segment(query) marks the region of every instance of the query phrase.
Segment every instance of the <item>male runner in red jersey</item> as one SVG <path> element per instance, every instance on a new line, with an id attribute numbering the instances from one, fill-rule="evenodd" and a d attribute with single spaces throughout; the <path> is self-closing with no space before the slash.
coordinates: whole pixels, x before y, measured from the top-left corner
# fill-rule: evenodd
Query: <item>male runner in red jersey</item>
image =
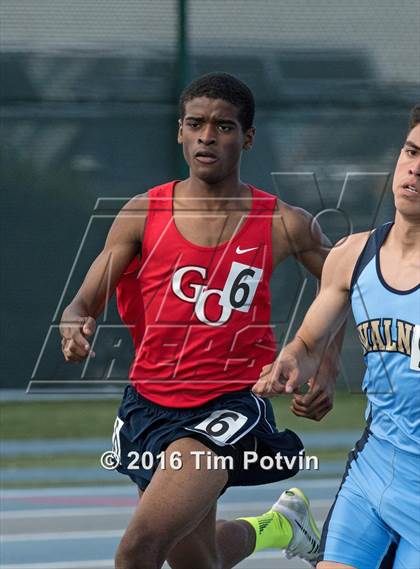
<path id="1" fill-rule="evenodd" d="M 284 492 L 268 513 L 252 518 L 216 522 L 217 497 L 229 486 L 267 483 L 289 477 L 298 472 L 296 467 L 266 471 L 257 464 L 244 469 L 244 453 L 254 451 L 259 455 L 297 457 L 303 448 L 300 439 L 290 431 L 277 432 L 271 405 L 250 392 L 263 366 L 272 361 L 276 351 L 270 321 L 269 279 L 275 266 L 292 254 L 319 279 L 329 247 L 318 226 L 305 211 L 294 208 L 240 180 L 241 151 L 251 149 L 254 137 L 254 98 L 246 85 L 228 74 L 211 74 L 195 80 L 182 94 L 178 140 L 191 171 L 188 179 L 164 184 L 130 200 L 114 221 L 103 250 L 92 265 L 76 297 L 63 313 L 61 327 L 63 353 L 67 361 L 82 361 L 90 352 L 89 338 L 95 331 L 95 321 L 117 286 L 119 311 L 124 321 L 131 323 L 136 355 L 130 371 L 131 385 L 127 387 L 115 426 L 114 445 L 119 469 L 139 485 L 141 500 L 119 546 L 116 558 L 116 569 L 159 569 L 166 559 L 173 569 L 227 569 L 254 552 L 269 547 L 285 548 L 287 556 L 298 556 L 313 563 L 317 556 L 319 535 L 305 496 L 297 488 Z M 319 420 L 331 407 L 331 389 L 336 373 L 335 362 L 327 362 L 319 374 L 329 381 L 313 381 L 310 394 L 294 397 L 294 413 Z M 154 459 L 153 469 L 138 463 L 147 450 Z M 217 457 L 229 459 L 224 468 L 214 467 Z"/>

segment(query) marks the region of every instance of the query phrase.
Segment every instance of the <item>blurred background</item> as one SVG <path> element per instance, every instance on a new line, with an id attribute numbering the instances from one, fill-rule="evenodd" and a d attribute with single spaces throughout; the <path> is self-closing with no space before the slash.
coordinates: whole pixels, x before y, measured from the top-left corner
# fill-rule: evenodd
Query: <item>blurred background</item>
<path id="1" fill-rule="evenodd" d="M 335 208 L 348 171 L 360 174 L 349 178 L 341 205 L 345 215 L 329 212 L 318 219 L 333 242 L 348 233 L 348 216 L 355 230 L 364 230 L 394 216 L 390 192 L 382 193 L 405 134 L 409 109 L 419 97 L 419 3 L 412 0 L 334 1 L 220 0 L 212 1 L 72 0 L 68 2 L 53 0 L 3 0 L 1 4 L 1 183 L 4 237 L 1 306 L 3 316 L 2 387 L 26 388 L 30 379 L 46 381 L 68 378 L 60 357 L 55 325 L 101 245 L 113 217 L 127 198 L 158 184 L 187 174 L 176 138 L 179 93 L 190 79 L 210 71 L 228 71 L 246 82 L 256 95 L 256 145 L 243 159 L 243 179 L 315 214 L 327 208 Z M 273 282 L 273 318 L 281 342 L 288 327 L 303 276 L 292 261 L 279 268 Z M 344 351 L 345 384 L 360 385 L 363 365 L 359 347 L 351 334 Z M 131 347 L 127 336 L 109 379 L 126 377 Z M 104 377 L 107 366 L 100 356 L 84 379 Z M 314 293 L 314 284 L 309 282 L 298 311 L 297 324 Z M 107 323 L 119 324 L 118 317 L 111 311 Z M 112 331 L 104 335 L 104 342 L 115 343 Z"/>
<path id="2" fill-rule="evenodd" d="M 208 71 L 228 71 L 246 82 L 255 93 L 257 137 L 253 150 L 243 158 L 243 179 L 319 216 L 320 224 L 333 242 L 353 231 L 366 230 L 394 217 L 390 187 L 393 168 L 407 128 L 408 112 L 419 98 L 420 41 L 418 31 L 420 8 L 419 1 L 292 0 L 118 0 L 1 0 L 0 90 L 1 120 L 2 271 L 0 304 L 2 313 L 1 388 L 1 418 L 7 458 L 2 473 L 4 486 L 59 484 L 96 465 L 80 482 L 102 478 L 109 473 L 97 471 L 97 454 L 111 430 L 118 396 L 125 384 L 132 351 L 129 335 L 121 326 L 114 304 L 101 321 L 97 341 L 98 358 L 87 366 L 65 366 L 61 358 L 57 326 L 63 307 L 71 300 L 92 260 L 98 254 L 112 219 L 128 198 L 160 183 L 188 175 L 176 140 L 179 93 L 190 80 Z M 342 359 L 336 410 L 319 426 L 292 417 L 284 401 L 274 402 L 280 423 L 300 430 L 321 433 L 311 446 L 341 466 L 353 435 L 363 425 L 363 399 L 359 394 L 364 365 L 353 327 L 349 324 Z M 316 292 L 316 283 L 291 259 L 277 269 L 272 283 L 273 315 L 279 346 L 296 328 Z M 31 454 L 24 460 L 19 443 L 27 439 L 48 442 L 50 459 L 58 470 L 49 478 Z M 77 445 L 58 455 L 50 440 L 74 439 Z M 338 431 L 342 435 L 328 445 L 324 434 Z M 45 456 L 45 448 L 31 444 L 30 448 Z"/>
<path id="3" fill-rule="evenodd" d="M 348 171 L 360 174 L 349 179 L 341 208 L 359 231 L 393 217 L 391 194 L 383 190 L 405 133 L 408 113 L 419 95 L 419 2 L 405 0 L 397 4 L 391 0 L 321 2 L 261 0 L 210 1 L 74 0 L 68 2 L 53 0 L 3 0 L 1 6 L 1 176 L 4 236 L 1 307 L 3 315 L 2 387 L 25 388 L 31 378 L 43 381 L 65 379 L 55 327 L 62 310 L 77 289 L 88 266 L 99 250 L 113 217 L 127 198 L 162 182 L 187 175 L 176 137 L 179 93 L 190 79 L 212 70 L 233 73 L 250 86 L 257 100 L 256 145 L 243 159 L 243 179 L 315 214 L 327 208 L 335 208 Z M 273 282 L 273 317 L 280 341 L 288 327 L 303 276 L 292 261 L 279 268 Z M 346 382 L 359 386 L 363 367 L 358 344 L 347 340 L 344 354 Z M 331 212 L 320 217 L 321 226 L 334 242 L 349 230 L 345 216 Z M 109 378 L 125 378 L 131 347 L 127 339 Z M 306 287 L 296 320 L 297 324 L 314 293 L 314 285 Z M 107 366 L 98 360 L 85 378 L 103 378 Z M 118 317 L 111 311 L 106 322 L 118 324 Z M 296 175 L 299 171 L 316 175 L 318 189 L 311 175 Z M 105 340 L 114 343 L 112 331 Z"/>
<path id="4" fill-rule="evenodd" d="M 129 334 L 121 328 L 114 304 L 102 320 L 97 342 L 98 358 L 87 366 L 65 366 L 61 358 L 57 326 L 63 307 L 71 300 L 93 258 L 98 254 L 113 217 L 129 197 L 165 181 L 188 175 L 176 140 L 179 94 L 190 79 L 210 71 L 228 71 L 243 80 L 253 89 L 257 105 L 255 146 L 243 159 L 243 179 L 319 216 L 319 222 L 334 243 L 351 231 L 366 230 L 394 217 L 390 176 L 406 132 L 409 109 L 420 99 L 420 3 L 416 0 L 212 0 L 2 0 L 0 6 L 0 100 L 1 104 L 0 175 L 3 237 L 0 305 L 2 331 L 0 413 L 3 461 L 0 477 L 3 488 L 6 539 L 2 555 L 3 568 L 112 567 L 112 554 L 135 500 L 132 487 L 122 477 L 99 467 L 99 455 L 109 448 L 112 426 L 132 353 Z M 303 434 L 307 450 L 320 458 L 320 472 L 302 473 L 303 485 L 318 495 L 316 518 L 322 523 L 344 468 L 345 457 L 363 427 L 364 400 L 359 391 L 364 367 L 357 339 L 350 322 L 345 342 L 335 408 L 320 425 L 292 416 L 286 397 L 274 401 L 279 427 L 288 426 Z M 273 281 L 273 320 L 280 345 L 296 329 L 316 290 L 316 283 L 290 259 L 276 271 Z M 222 506 L 227 517 L 243 514 L 239 506 L 246 502 L 248 516 L 273 496 L 262 489 L 260 494 L 233 493 Z M 264 556 L 248 567 L 284 567 Z M 75 531 L 91 532 L 89 540 L 73 543 Z M 100 487 L 105 484 L 114 484 L 114 494 Z"/>

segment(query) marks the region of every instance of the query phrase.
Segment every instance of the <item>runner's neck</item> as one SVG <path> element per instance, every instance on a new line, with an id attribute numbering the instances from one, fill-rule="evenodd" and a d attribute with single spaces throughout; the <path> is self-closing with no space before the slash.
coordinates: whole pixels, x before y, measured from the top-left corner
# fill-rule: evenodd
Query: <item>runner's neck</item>
<path id="1" fill-rule="evenodd" d="M 206 184 L 199 180 L 189 178 L 181 182 L 177 183 L 174 189 L 174 210 L 178 207 L 184 208 L 186 203 L 189 209 L 196 209 L 210 211 L 247 210 L 252 208 L 252 192 L 250 187 L 239 180 L 237 183 L 230 184 L 226 183 L 212 185 Z"/>

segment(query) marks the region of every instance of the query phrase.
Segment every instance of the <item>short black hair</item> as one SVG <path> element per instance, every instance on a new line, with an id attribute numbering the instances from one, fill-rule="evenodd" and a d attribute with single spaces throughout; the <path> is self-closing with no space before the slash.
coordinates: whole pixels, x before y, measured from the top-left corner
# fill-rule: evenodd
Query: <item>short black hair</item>
<path id="1" fill-rule="evenodd" d="M 221 99 L 230 103 L 238 108 L 238 119 L 244 132 L 253 126 L 254 115 L 255 111 L 255 102 L 254 97 L 249 87 L 244 83 L 235 77 L 229 74 L 220 72 L 221 73 L 210 73 L 199 77 L 193 81 L 185 88 L 180 97 L 179 106 L 181 120 L 185 115 L 185 104 L 195 98 L 202 97 L 206 97 L 212 99 Z"/>
<path id="2" fill-rule="evenodd" d="M 409 120 L 409 128 L 408 133 L 420 123 L 420 103 L 417 103 L 411 110 Z"/>

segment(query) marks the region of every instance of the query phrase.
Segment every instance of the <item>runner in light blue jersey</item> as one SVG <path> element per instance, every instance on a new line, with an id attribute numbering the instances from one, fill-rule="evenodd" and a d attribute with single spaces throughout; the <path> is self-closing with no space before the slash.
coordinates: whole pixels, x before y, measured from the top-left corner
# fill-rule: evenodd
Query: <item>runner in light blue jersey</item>
<path id="1" fill-rule="evenodd" d="M 370 425 L 370 431 L 379 438 L 387 441 L 402 450 L 416 454 L 420 454 L 420 355 L 419 350 L 420 332 L 420 283 L 408 290 L 398 290 L 386 281 L 381 270 L 381 249 L 393 227 L 393 223 L 387 223 L 372 233 L 357 263 L 351 288 L 351 304 L 364 354 L 367 369 L 364 377 L 363 388 L 368 397 L 366 417 Z"/>
<path id="2" fill-rule="evenodd" d="M 355 234 L 336 246 L 330 254 L 324 267 L 320 294 L 311 307 L 294 340 L 283 350 L 273 365 L 264 370 L 254 389 L 255 393 L 265 396 L 294 392 L 316 373 L 326 348 L 338 327 L 342 324 L 351 306 L 362 346 L 367 368 L 362 387 L 368 398 L 366 430 L 351 452 L 342 484 L 324 526 L 318 569 L 420 569 L 420 103 L 411 112 L 409 130 L 395 169 L 393 187 L 396 213 L 394 222 L 385 224 L 371 233 Z"/>

